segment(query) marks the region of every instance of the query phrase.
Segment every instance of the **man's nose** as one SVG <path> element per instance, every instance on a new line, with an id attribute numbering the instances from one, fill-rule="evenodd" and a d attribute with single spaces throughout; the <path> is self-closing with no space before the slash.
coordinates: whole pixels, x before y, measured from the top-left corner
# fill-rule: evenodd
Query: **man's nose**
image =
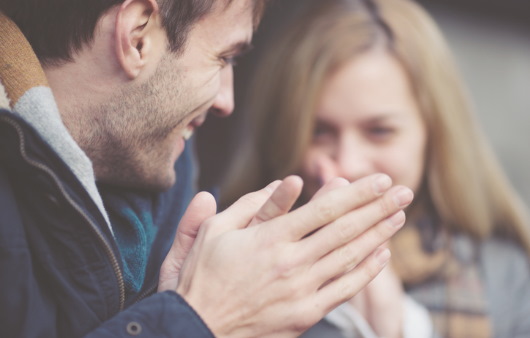
<path id="1" fill-rule="evenodd" d="M 210 112 L 220 117 L 226 117 L 230 115 L 233 111 L 234 107 L 234 101 L 233 78 L 233 67 L 229 65 L 221 70 L 220 79 L 220 86 L 219 91 L 211 108 L 210 107 Z"/>

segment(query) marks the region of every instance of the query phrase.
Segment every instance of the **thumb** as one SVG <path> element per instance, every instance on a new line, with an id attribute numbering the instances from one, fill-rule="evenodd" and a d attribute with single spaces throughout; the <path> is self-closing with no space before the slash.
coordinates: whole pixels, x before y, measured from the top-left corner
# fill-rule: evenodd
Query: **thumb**
<path id="1" fill-rule="evenodd" d="M 339 174 L 337 169 L 335 165 L 330 158 L 326 155 L 318 155 L 314 160 L 313 164 L 321 187 L 315 194 L 311 199 L 313 200 L 330 191 L 343 186 L 347 185 L 349 182 L 345 179 L 339 178 Z"/>
<path id="2" fill-rule="evenodd" d="M 210 193 L 204 192 L 200 192 L 192 199 L 181 220 L 177 229 L 174 241 L 162 265 L 159 278 L 158 291 L 175 290 L 177 286 L 179 273 L 183 263 L 191 249 L 199 231 L 201 224 L 208 218 L 216 214 L 216 203 L 214 198 Z"/>

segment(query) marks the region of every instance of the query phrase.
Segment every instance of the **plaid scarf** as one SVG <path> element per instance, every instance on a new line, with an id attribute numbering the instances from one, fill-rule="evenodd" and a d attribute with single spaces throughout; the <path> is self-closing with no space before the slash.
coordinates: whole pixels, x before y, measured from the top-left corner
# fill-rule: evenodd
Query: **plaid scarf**
<path id="1" fill-rule="evenodd" d="M 414 224 L 409 224 L 396 235 L 391 242 L 391 247 L 393 255 L 392 262 L 396 272 L 403 281 L 407 293 L 427 308 L 431 315 L 436 332 L 442 337 L 461 338 L 482 338 L 491 337 L 492 331 L 488 311 L 487 298 L 484 294 L 484 287 L 479 267 L 478 246 L 469 236 L 458 234 L 450 234 L 430 220 L 424 220 Z"/>

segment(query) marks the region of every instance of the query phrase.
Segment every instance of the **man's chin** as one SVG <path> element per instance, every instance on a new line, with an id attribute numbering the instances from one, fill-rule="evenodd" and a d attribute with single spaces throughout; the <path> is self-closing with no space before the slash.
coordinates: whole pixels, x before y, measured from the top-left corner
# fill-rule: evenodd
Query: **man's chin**
<path id="1" fill-rule="evenodd" d="M 158 177 L 155 179 L 147 180 L 142 184 L 139 185 L 138 188 L 154 192 L 163 192 L 171 188 L 176 182 L 176 177 L 173 171 L 173 175 L 169 175 L 166 177 Z"/>
<path id="2" fill-rule="evenodd" d="M 134 178 L 130 177 L 112 178 L 98 181 L 98 185 L 102 184 L 107 186 L 111 186 L 122 189 L 129 190 L 135 190 L 149 192 L 163 192 L 171 188 L 176 182 L 176 176 L 174 170 L 172 174 L 162 175 L 155 177 L 138 177 Z"/>

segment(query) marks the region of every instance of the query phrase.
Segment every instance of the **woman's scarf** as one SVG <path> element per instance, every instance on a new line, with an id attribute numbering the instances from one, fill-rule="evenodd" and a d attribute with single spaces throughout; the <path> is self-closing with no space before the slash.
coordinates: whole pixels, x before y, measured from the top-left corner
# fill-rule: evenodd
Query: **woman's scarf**
<path id="1" fill-rule="evenodd" d="M 451 234 L 431 220 L 425 219 L 415 224 L 408 224 L 391 240 L 392 260 L 393 267 L 403 282 L 407 293 L 427 308 L 431 315 L 435 329 L 441 337 L 462 338 L 472 337 L 476 338 L 491 337 L 492 331 L 488 311 L 487 297 L 480 270 L 478 244 L 468 236 L 460 234 Z"/>

